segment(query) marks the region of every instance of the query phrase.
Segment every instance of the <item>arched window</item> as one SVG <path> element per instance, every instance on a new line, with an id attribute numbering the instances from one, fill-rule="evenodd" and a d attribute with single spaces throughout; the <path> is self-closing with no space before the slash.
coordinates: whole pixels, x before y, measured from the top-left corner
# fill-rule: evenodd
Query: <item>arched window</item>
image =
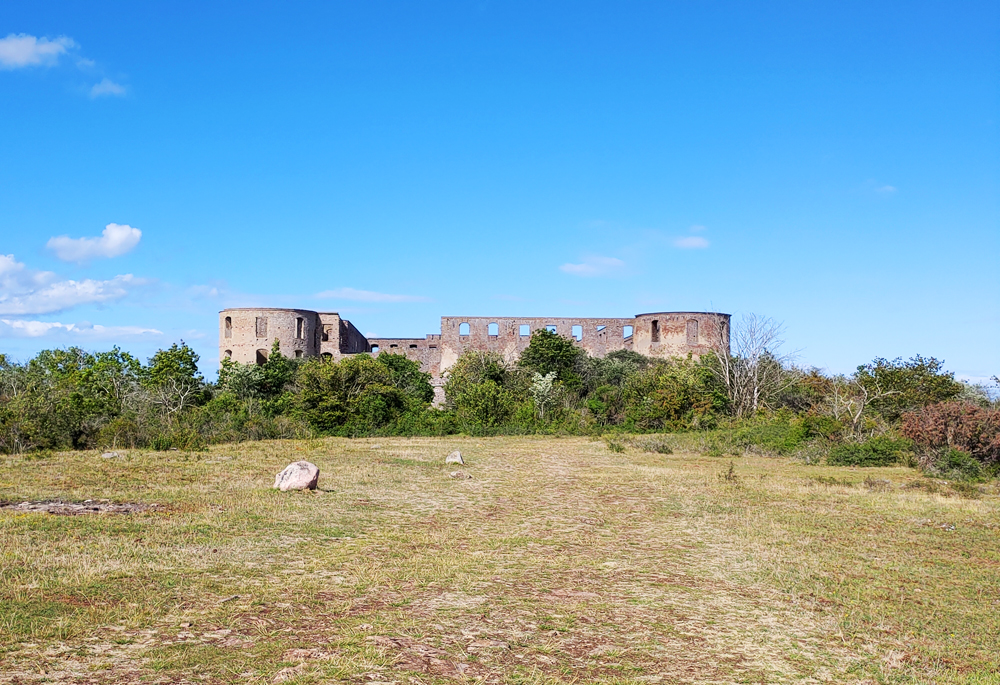
<path id="1" fill-rule="evenodd" d="M 378 353 L 380 349 L 380 346 L 376 344 L 371 346 L 371 353 L 374 354 Z"/>
<path id="2" fill-rule="evenodd" d="M 225 358 L 230 359 L 232 358 L 232 350 L 225 350 L 224 354 Z"/>
<path id="3" fill-rule="evenodd" d="M 301 317 L 297 317 L 296 322 L 296 333 L 295 337 L 298 339 L 304 339 L 304 319 Z"/>
<path id="4" fill-rule="evenodd" d="M 573 325 L 571 329 L 571 333 L 572 337 L 578 341 L 582 341 L 582 336 L 583 330 L 582 325 Z"/>
<path id="5" fill-rule="evenodd" d="M 328 324 L 323 325 L 321 336 L 321 342 L 327 342 L 330 340 L 330 336 L 332 331 L 332 325 Z"/>
<path id="6" fill-rule="evenodd" d="M 686 322 L 686 330 L 687 344 L 690 346 L 694 346 L 698 345 L 699 337 L 699 321 L 691 319 Z"/>
<path id="7" fill-rule="evenodd" d="M 232 316 L 226 316 L 224 322 L 224 338 L 232 338 Z"/>
<path id="8" fill-rule="evenodd" d="M 332 361 L 332 354 L 328 352 L 324 352 L 326 353 L 322 353 L 321 358 L 323 362 L 328 362 Z"/>
<path id="9" fill-rule="evenodd" d="M 263 365 L 267 362 L 268 356 L 268 351 L 265 349 L 258 349 L 256 352 L 256 365 Z"/>
<path id="10" fill-rule="evenodd" d="M 494 322 L 490 322 L 487 327 L 488 331 L 487 331 L 489 336 L 497 337 L 499 334 L 499 328 L 498 323 Z"/>
<path id="11" fill-rule="evenodd" d="M 651 342 L 656 343 L 660 342 L 660 333 L 659 324 L 658 320 L 652 320 L 651 325 Z"/>
<path id="12" fill-rule="evenodd" d="M 623 326 L 623 339 L 630 338 L 633 334 L 633 326 L 629 325 L 625 325 L 627 326 Z"/>
<path id="13" fill-rule="evenodd" d="M 298 349 L 294 351 L 294 357 L 297 358 L 302 358 L 303 356 L 303 351 L 299 349 Z"/>
<path id="14" fill-rule="evenodd" d="M 466 322 L 459 323 L 459 336 L 466 336 L 470 335 L 470 324 Z"/>

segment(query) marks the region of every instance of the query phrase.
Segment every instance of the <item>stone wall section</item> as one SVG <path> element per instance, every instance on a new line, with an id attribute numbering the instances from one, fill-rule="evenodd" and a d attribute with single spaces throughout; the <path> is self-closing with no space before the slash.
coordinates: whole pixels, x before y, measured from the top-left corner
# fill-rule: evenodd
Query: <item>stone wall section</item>
<path id="1" fill-rule="evenodd" d="M 571 339 L 589 354 L 598 358 L 622 348 L 657 358 L 683 357 L 689 354 L 698 357 L 720 347 L 729 348 L 729 314 L 694 312 L 666 312 L 641 314 L 631 318 L 503 317 L 441 317 L 441 334 L 430 334 L 422 338 L 366 338 L 353 324 L 336 313 L 293 309 L 239 308 L 220 311 L 220 358 L 231 358 L 242 363 L 263 363 L 269 354 L 273 340 L 278 340 L 282 353 L 290 357 L 321 357 L 337 361 L 348 355 L 370 352 L 374 354 L 395 353 L 419 362 L 422 370 L 432 375 L 436 395 L 440 394 L 443 376 L 464 352 L 471 350 L 496 352 L 510 361 L 516 361 L 530 342 L 531 335 L 538 330 L 547 329 Z"/>

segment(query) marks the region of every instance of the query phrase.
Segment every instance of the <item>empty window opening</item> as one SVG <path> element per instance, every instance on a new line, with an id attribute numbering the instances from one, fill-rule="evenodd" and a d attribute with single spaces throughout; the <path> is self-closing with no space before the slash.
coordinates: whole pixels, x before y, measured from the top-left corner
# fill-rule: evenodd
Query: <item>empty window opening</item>
<path id="1" fill-rule="evenodd" d="M 596 327 L 596 331 L 599 333 L 605 330 L 606 329 L 606 325 L 599 325 L 597 326 Z"/>
<path id="2" fill-rule="evenodd" d="M 410 349 L 416 350 L 418 347 L 418 345 L 414 344 L 410 344 L 409 346 L 409 350 Z"/>
<path id="3" fill-rule="evenodd" d="M 256 365 L 264 365 L 267 361 L 268 351 L 264 349 L 258 349 L 256 352 Z"/>
<path id="4" fill-rule="evenodd" d="M 463 322 L 459 324 L 459 335 L 466 336 L 470 335 L 470 326 L 468 322 Z"/>
<path id="5" fill-rule="evenodd" d="M 225 350 L 224 354 L 225 358 L 230 359 L 232 358 L 232 350 Z"/>
<path id="6" fill-rule="evenodd" d="M 304 320 L 301 316 L 296 319 L 296 333 L 295 337 L 298 339 L 304 339 Z"/>
<path id="7" fill-rule="evenodd" d="M 225 338 L 232 338 L 232 317 L 228 316 L 226 318 L 225 316 L 224 335 Z"/>
<path id="8" fill-rule="evenodd" d="M 552 333 L 557 333 L 557 326 L 555 325 L 546 325 L 545 328 L 548 331 Z"/>
<path id="9" fill-rule="evenodd" d="M 633 326 L 629 325 L 625 325 L 627 326 L 623 326 L 623 339 L 631 337 L 633 334 Z"/>
<path id="10" fill-rule="evenodd" d="M 530 325 L 526 324 L 520 324 L 519 327 L 519 335 L 522 337 L 529 337 L 531 333 Z"/>
<path id="11" fill-rule="evenodd" d="M 490 322 L 487 327 L 487 331 L 489 336 L 493 336 L 495 337 L 499 335 L 499 328 L 498 323 L 494 322 Z"/>
<path id="12" fill-rule="evenodd" d="M 321 336 L 321 340 L 324 342 L 329 342 L 332 331 L 332 325 L 327 324 L 323 326 Z"/>
<path id="13" fill-rule="evenodd" d="M 302 358 L 303 356 L 303 351 L 301 350 L 295 350 L 294 353 L 294 357 L 297 358 Z"/>
<path id="14" fill-rule="evenodd" d="M 686 324 L 686 328 L 687 344 L 691 346 L 698 345 L 699 337 L 699 322 L 696 320 L 688 320 Z"/>
<path id="15" fill-rule="evenodd" d="M 578 341 L 582 341 L 582 336 L 583 330 L 582 325 L 574 325 L 571 329 L 571 333 L 572 337 Z"/>
<path id="16" fill-rule="evenodd" d="M 659 324 L 658 320 L 652 320 L 651 325 L 651 342 L 656 343 L 660 342 L 660 335 Z"/>
<path id="17" fill-rule="evenodd" d="M 267 317 L 256 317 L 256 338 L 267 338 Z"/>
<path id="18" fill-rule="evenodd" d="M 321 354 L 321 358 L 323 362 L 328 362 L 332 361 L 332 353 L 326 352 Z"/>
<path id="19" fill-rule="evenodd" d="M 372 345 L 371 347 L 371 351 L 374 355 L 374 353 L 378 353 L 380 349 L 380 345 Z"/>
<path id="20" fill-rule="evenodd" d="M 437 349 L 437 345 L 429 345 L 429 349 Z"/>
<path id="21" fill-rule="evenodd" d="M 390 349 L 394 349 L 398 347 L 398 345 L 396 344 L 390 344 Z"/>

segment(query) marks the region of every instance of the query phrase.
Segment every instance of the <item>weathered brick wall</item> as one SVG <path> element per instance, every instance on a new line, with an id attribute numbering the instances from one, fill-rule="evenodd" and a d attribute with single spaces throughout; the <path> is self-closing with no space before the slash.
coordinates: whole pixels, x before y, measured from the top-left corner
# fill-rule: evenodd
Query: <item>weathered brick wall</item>
<path id="1" fill-rule="evenodd" d="M 616 350 L 629 349 L 648 356 L 662 358 L 705 354 L 716 347 L 729 345 L 729 314 L 701 312 L 666 312 L 642 314 L 629 318 L 507 317 L 441 317 L 441 334 L 430 334 L 422 338 L 365 338 L 351 322 L 335 314 L 293 309 L 230 309 L 220 312 L 220 355 L 245 363 L 259 362 L 258 350 L 266 357 L 275 338 L 279 340 L 282 352 L 288 356 L 323 356 L 337 361 L 347 355 L 367 352 L 401 354 L 415 361 L 437 381 L 464 352 L 471 350 L 495 352 L 514 362 L 528 345 L 533 331 L 547 328 L 573 340 L 590 355 L 600 357 Z M 261 319 L 266 319 L 266 330 L 261 330 Z"/>
<path id="2" fill-rule="evenodd" d="M 265 359 L 270 353 L 273 342 L 278 340 L 282 354 L 291 357 L 305 357 L 318 355 L 318 349 L 315 343 L 320 320 L 316 313 L 308 310 L 260 308 L 239 308 L 220 311 L 219 327 L 219 340 L 220 358 L 229 358 L 242 363 L 257 363 L 259 354 Z"/>

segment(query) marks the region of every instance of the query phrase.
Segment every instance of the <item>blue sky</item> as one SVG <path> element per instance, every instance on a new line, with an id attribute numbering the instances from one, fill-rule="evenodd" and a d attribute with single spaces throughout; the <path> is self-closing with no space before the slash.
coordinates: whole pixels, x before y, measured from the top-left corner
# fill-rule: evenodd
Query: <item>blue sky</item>
<path id="1" fill-rule="evenodd" d="M 295 306 L 342 313 L 364 332 L 383 336 L 419 336 L 439 330 L 440 315 L 621 316 L 660 310 L 755 312 L 783 321 L 801 363 L 844 373 L 877 356 L 935 355 L 963 377 L 984 378 L 1000 371 L 1000 137 L 1000 7 L 994 2 L 595 3 L 577 2 L 3 3 L 0 19 L 0 350 L 23 360 L 42 348 L 77 344 L 96 350 L 116 344 L 144 357 L 182 337 L 200 352 L 206 371 L 217 364 L 217 311 L 228 306 Z"/>

